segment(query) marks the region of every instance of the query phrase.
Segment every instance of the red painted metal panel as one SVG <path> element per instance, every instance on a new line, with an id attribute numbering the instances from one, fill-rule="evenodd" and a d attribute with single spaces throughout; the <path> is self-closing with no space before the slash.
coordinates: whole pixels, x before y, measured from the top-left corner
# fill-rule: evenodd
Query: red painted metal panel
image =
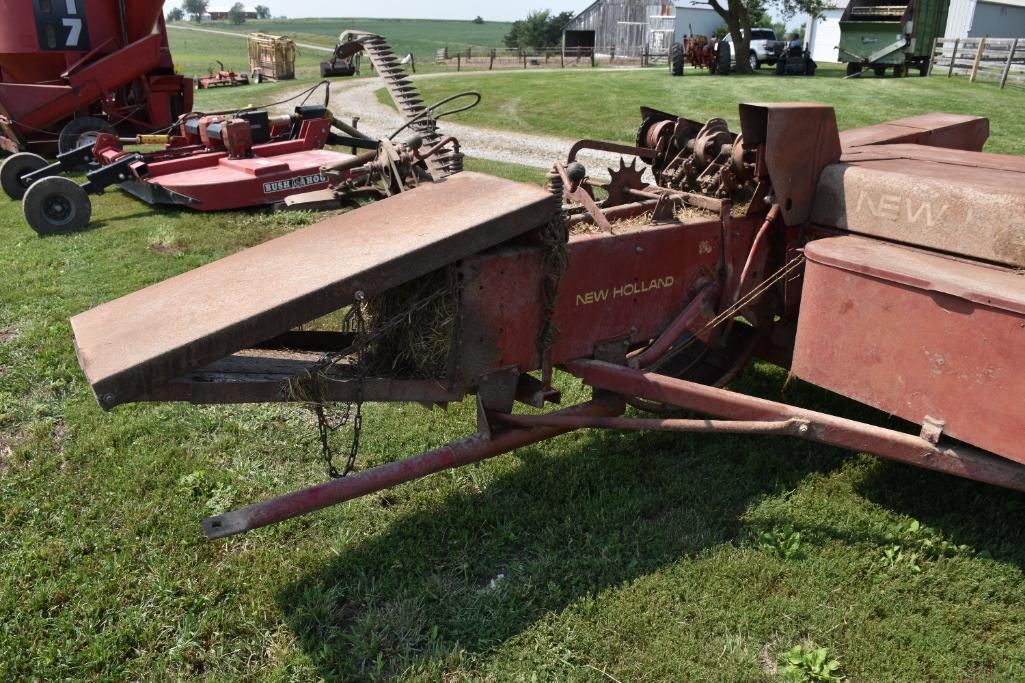
<path id="1" fill-rule="evenodd" d="M 802 303 L 792 369 L 798 377 L 921 425 L 927 417 L 945 422 L 944 433 L 1024 464 L 1025 442 L 1020 436 L 1025 413 L 1025 307 L 1025 279 L 1012 270 L 937 255 L 879 241 L 851 236 L 818 240 L 808 244 Z"/>
<path id="2" fill-rule="evenodd" d="M 721 251 L 721 225 L 718 220 L 702 223 L 650 226 L 616 235 L 584 234 L 571 237 L 569 245 L 569 267 L 561 281 L 553 321 L 560 332 L 551 352 L 553 364 L 592 355 L 595 345 L 627 336 L 631 342 L 647 341 L 658 334 L 686 305 L 697 292 L 695 277 L 703 271 L 706 282 L 713 281 Z M 517 365 L 524 371 L 539 367 L 537 336 L 541 320 L 541 283 L 540 250 L 520 248 L 477 257 L 468 264 L 471 275 L 462 299 L 469 322 L 462 348 L 488 368 Z"/>

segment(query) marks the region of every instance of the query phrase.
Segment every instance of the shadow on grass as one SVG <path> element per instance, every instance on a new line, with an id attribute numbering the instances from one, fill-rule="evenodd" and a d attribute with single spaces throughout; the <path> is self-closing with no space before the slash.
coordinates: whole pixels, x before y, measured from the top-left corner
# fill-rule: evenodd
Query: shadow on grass
<path id="1" fill-rule="evenodd" d="M 443 666 L 460 651 L 478 655 L 518 635 L 548 613 L 557 613 L 606 589 L 650 574 L 669 564 L 723 544 L 742 542 L 750 532 L 741 526 L 740 516 L 758 499 L 792 490 L 810 473 L 836 471 L 851 454 L 835 448 L 783 438 L 588 431 L 566 436 L 546 445 L 523 449 L 513 455 L 519 466 L 473 493 L 453 493 L 430 508 L 393 521 L 384 533 L 331 560 L 319 573 L 298 580 L 279 596 L 291 628 L 325 680 L 344 680 L 393 674 L 413 666 Z M 1021 495 L 889 462 L 878 467 L 861 488 L 863 495 L 938 528 L 946 536 L 1022 563 L 1024 545 L 1015 526 L 1025 508 Z M 782 371 L 761 366 L 747 370 L 733 388 L 778 401 L 785 390 L 787 402 L 899 429 L 894 420 L 868 407 L 800 382 L 784 388 Z M 403 504 L 400 498 L 381 498 L 382 505 Z M 874 539 L 847 539 L 852 543 Z"/>
<path id="2" fill-rule="evenodd" d="M 556 613 L 605 589 L 651 573 L 668 564 L 722 544 L 736 542 L 742 533 L 740 517 L 756 499 L 792 489 L 811 472 L 827 472 L 840 466 L 846 456 L 844 451 L 784 438 L 591 431 L 568 435 L 541 447 L 524 448 L 513 455 L 519 465 L 475 493 L 452 493 L 428 510 L 394 520 L 383 533 L 336 557 L 318 573 L 298 580 L 279 596 L 290 626 L 326 680 L 347 680 L 370 675 L 380 665 L 384 674 L 405 670 L 411 665 L 439 663 L 454 652 L 482 653 L 518 635 L 548 612 Z M 747 392 L 778 397 L 783 378 L 749 370 L 739 382 Z"/>

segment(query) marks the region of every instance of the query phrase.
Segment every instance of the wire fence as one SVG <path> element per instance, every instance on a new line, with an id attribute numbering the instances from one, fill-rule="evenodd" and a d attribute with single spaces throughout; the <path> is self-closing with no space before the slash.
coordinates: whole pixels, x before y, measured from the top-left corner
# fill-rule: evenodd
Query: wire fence
<path id="1" fill-rule="evenodd" d="M 557 69 L 611 67 L 642 67 L 668 64 L 669 51 L 656 51 L 645 47 L 617 53 L 616 47 L 600 52 L 590 47 L 573 47 L 523 50 L 518 48 L 477 48 L 469 47 L 458 50 L 443 48 L 437 50 L 432 61 L 427 62 L 422 58 L 414 59 L 409 66 L 414 72 L 418 69 L 426 71 L 483 71 L 525 69 Z"/>

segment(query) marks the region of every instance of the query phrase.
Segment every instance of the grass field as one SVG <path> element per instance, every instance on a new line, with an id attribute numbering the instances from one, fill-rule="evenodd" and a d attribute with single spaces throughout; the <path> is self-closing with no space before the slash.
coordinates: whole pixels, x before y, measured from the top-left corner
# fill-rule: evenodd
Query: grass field
<path id="1" fill-rule="evenodd" d="M 739 125 L 737 105 L 741 102 L 809 101 L 834 105 L 840 130 L 931 111 L 937 111 L 988 116 L 992 122 L 988 151 L 1025 155 L 1025 118 L 1020 113 L 1025 101 L 1025 93 L 1020 89 L 999 90 L 995 84 L 939 77 L 894 79 L 872 78 L 840 80 L 843 73 L 838 67 L 823 67 L 815 78 L 778 78 L 767 70 L 748 76 L 713 77 L 702 71 L 689 70 L 683 78 L 670 78 L 664 70 L 575 72 L 505 73 L 417 81 L 428 102 L 470 87 L 483 93 L 482 105 L 460 116 L 462 122 L 501 129 L 538 131 L 569 138 L 587 137 L 632 142 L 640 121 L 638 109 L 641 104 L 702 121 L 715 116 L 725 117 L 733 128 Z"/>
<path id="2" fill-rule="evenodd" d="M 489 22 L 474 24 L 469 17 L 467 21 L 355 18 L 321 19 L 251 20 L 238 26 L 225 22 L 214 22 L 200 25 L 185 23 L 179 25 L 221 31 L 230 31 L 245 34 L 255 31 L 291 36 L 296 42 L 333 48 L 340 33 L 347 29 L 365 30 L 385 36 L 397 54 L 413 53 L 427 67 L 439 48 L 447 47 L 454 52 L 468 47 L 484 49 L 503 46 L 503 39 L 512 25 L 507 22 Z M 173 28 L 169 30 L 172 53 L 186 75 L 204 74 L 211 64 L 210 59 L 217 56 L 227 65 L 246 70 L 248 63 L 248 54 L 245 39 Z M 318 63 L 328 56 L 325 52 L 299 47 L 297 51 L 297 78 L 318 76 Z"/>
<path id="3" fill-rule="evenodd" d="M 235 212 L 213 216 L 150 208 L 114 191 L 96 200 L 93 230 L 40 240 L 23 225 L 17 204 L 0 199 L 0 586 L 0 680 L 293 680 L 596 681 L 765 680 L 779 674 L 777 660 L 795 645 L 826 647 L 850 681 L 1019 680 L 1025 675 L 1025 500 L 1021 495 L 816 445 L 784 439 L 583 432 L 227 541 L 205 542 L 198 526 L 203 516 L 325 479 L 311 417 L 299 407 L 132 405 L 105 414 L 97 407 L 75 360 L 67 318 L 79 311 L 317 220 L 314 215 Z M 508 129 L 630 140 L 639 104 L 648 104 L 698 117 L 735 114 L 740 99 L 808 99 L 837 102 L 842 126 L 939 109 L 990 114 L 996 149 L 1022 154 L 1021 96 L 937 80 L 841 82 L 830 78 L 779 81 L 768 77 L 672 79 L 655 72 L 505 75 L 422 82 L 431 97 L 473 85 L 486 94 L 473 120 Z M 473 407 L 469 401 L 441 413 L 414 406 L 367 406 L 360 468 L 415 453 L 473 430 Z M 783 370 L 757 363 L 735 383 L 737 389 L 886 424 L 887 417 L 798 382 L 786 387 Z M 274 88 L 204 94 L 206 108 L 241 104 Z M 540 183 L 539 171 L 471 160 L 473 168 Z M 568 402 L 585 398 L 579 386 L 559 375 Z"/>

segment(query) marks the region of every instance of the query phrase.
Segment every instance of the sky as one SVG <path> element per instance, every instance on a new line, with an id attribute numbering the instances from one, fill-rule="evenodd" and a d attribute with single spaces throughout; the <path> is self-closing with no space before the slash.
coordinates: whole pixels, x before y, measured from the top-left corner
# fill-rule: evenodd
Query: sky
<path id="1" fill-rule="evenodd" d="M 532 11 L 547 9 L 555 13 L 566 11 L 576 14 L 591 4 L 594 0 L 508 0 L 486 3 L 479 0 L 382 0 L 375 3 L 331 0 L 263 0 L 259 3 L 254 0 L 247 0 L 247 4 L 266 4 L 274 16 L 284 15 L 295 18 L 308 17 L 410 18 L 423 18 L 469 20 L 480 14 L 485 20 L 500 21 L 512 21 L 523 18 Z M 799 17 L 787 22 L 793 26 L 804 21 Z M 691 4 L 696 0 L 680 0 L 678 4 Z M 774 7 L 770 7 L 770 14 L 779 20 Z"/>
<path id="2" fill-rule="evenodd" d="M 480 14 L 485 20 L 511 21 L 525 17 L 532 10 L 548 9 L 555 13 L 566 11 L 576 13 L 588 6 L 592 0 L 506 0 L 500 2 L 485 3 L 478 0 L 442 0 L 438 1 L 412 0 L 384 0 L 374 3 L 331 0 L 263 0 L 259 3 L 254 0 L 247 0 L 247 4 L 264 4 L 270 8 L 273 15 L 286 15 L 290 17 L 352 17 L 397 18 L 471 19 Z"/>

